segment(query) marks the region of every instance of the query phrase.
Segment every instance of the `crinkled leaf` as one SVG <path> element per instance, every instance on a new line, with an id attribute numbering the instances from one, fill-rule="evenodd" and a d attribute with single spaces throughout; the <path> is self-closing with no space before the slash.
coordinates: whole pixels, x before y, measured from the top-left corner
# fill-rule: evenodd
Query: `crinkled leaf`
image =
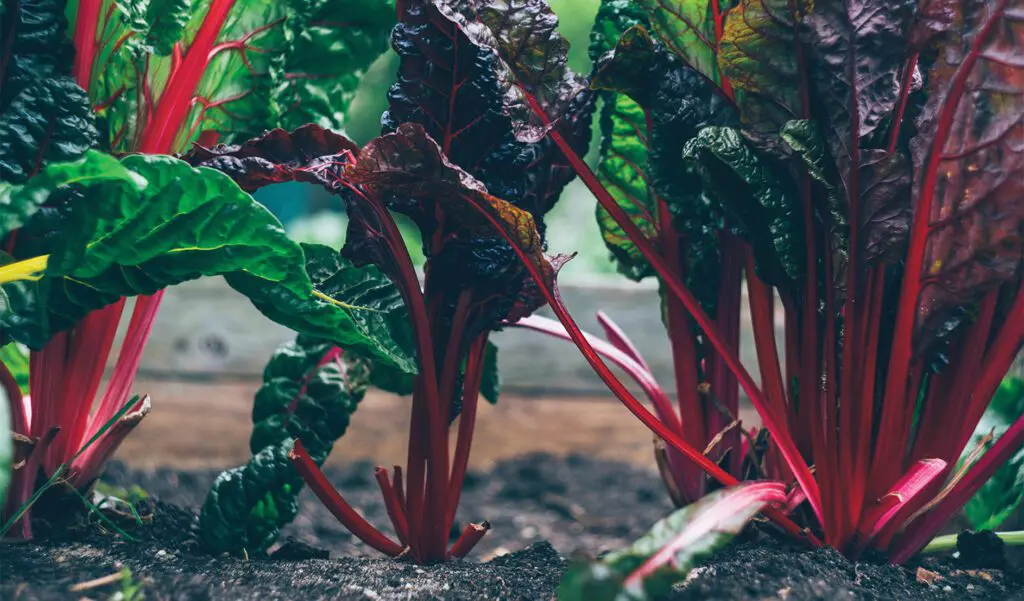
<path id="1" fill-rule="evenodd" d="M 117 5 L 124 14 L 133 29 L 142 35 L 135 42 L 160 56 L 167 56 L 171 54 L 173 47 L 183 36 L 187 25 L 192 16 L 193 10 L 192 0 L 118 0 Z"/>
<path id="2" fill-rule="evenodd" d="M 1024 132 L 1020 107 L 1024 91 L 1024 61 L 1020 60 L 1024 28 L 1024 4 L 1019 0 L 995 2 L 964 0 L 952 7 L 957 28 L 935 39 L 938 55 L 928 73 L 928 99 L 918 123 L 918 136 L 912 141 L 915 205 L 931 200 L 930 223 L 924 248 L 923 273 L 913 275 L 927 282 L 919 296 L 914 346 L 919 353 L 958 307 L 976 300 L 992 288 L 1021 276 L 1024 259 Z"/>
<path id="3" fill-rule="evenodd" d="M 390 366 L 400 373 L 415 374 L 417 370 L 407 312 L 399 291 L 390 280 L 374 265 L 357 267 L 333 249 L 321 245 L 303 244 L 306 272 L 316 290 L 337 300 L 358 308 L 350 309 L 293 294 L 283 286 L 265 286 L 254 280 L 228 277 L 228 283 L 248 297 L 261 312 L 276 322 L 301 332 L 334 342 L 351 353 Z"/>
<path id="4" fill-rule="evenodd" d="M 649 136 L 644 109 L 634 100 L 624 93 L 606 90 L 599 93 L 603 103 L 600 114 L 601 142 L 600 156 L 596 171 L 597 178 L 647 237 L 656 236 L 658 210 L 656 201 L 648 179 L 648 154 Z M 591 35 L 590 57 L 596 62 L 607 52 L 615 49 L 622 34 L 632 26 L 647 23 L 643 10 L 627 0 L 602 0 Z M 599 203 L 596 208 L 597 218 L 603 238 L 620 272 L 636 281 L 653 274 L 652 270 L 636 246 L 604 208 Z"/>
<path id="5" fill-rule="evenodd" d="M 798 59 L 798 27 L 801 13 L 806 11 L 803 0 L 740 0 L 739 4 L 730 11 L 725 22 L 717 60 L 722 74 L 731 83 L 744 125 L 758 132 L 766 134 L 776 133 L 789 121 L 803 116 L 803 103 L 800 96 L 800 78 L 804 77 Z"/>
<path id="6" fill-rule="evenodd" d="M 280 529 L 294 518 L 298 511 L 297 496 L 304 484 L 286 455 L 294 438 L 300 438 L 315 461 L 321 464 L 329 454 L 335 441 L 345 434 L 351 416 L 364 395 L 370 375 L 367 363 L 343 355 L 331 359 L 333 344 L 300 335 L 297 340 L 278 349 L 265 368 L 262 387 L 256 392 L 253 411 L 254 426 L 250 446 L 254 456 L 246 465 L 223 472 L 213 484 L 200 513 L 199 534 L 201 543 L 209 552 L 256 553 L 265 551 L 276 539 Z"/>
<path id="7" fill-rule="evenodd" d="M 718 231 L 721 226 L 721 218 L 711 200 L 704 192 L 700 178 L 693 165 L 682 158 L 683 145 L 706 126 L 737 126 L 735 110 L 717 94 L 709 81 L 652 40 L 643 27 L 635 26 L 624 33 L 615 50 L 596 65 L 591 85 L 597 89 L 618 91 L 627 95 L 650 114 L 651 132 L 649 143 L 647 179 L 657 197 L 666 202 L 673 216 L 674 228 L 683 239 L 687 284 L 708 311 L 714 312 L 718 283 Z"/>
<path id="8" fill-rule="evenodd" d="M 448 161 L 438 144 L 417 124 L 402 124 L 394 133 L 379 137 L 365 146 L 356 163 L 345 171 L 351 181 L 379 197 L 396 210 L 418 217 L 439 212 L 444 214 L 443 230 L 437 233 L 429 232 L 446 242 L 428 262 L 428 286 L 435 286 L 450 300 L 463 290 L 472 289 L 477 310 L 481 312 L 479 328 L 495 327 L 502 319 L 514 320 L 528 314 L 545 303 L 538 291 L 528 284 L 525 269 L 511 248 L 495 230 L 498 226 L 516 240 L 538 270 L 553 281 L 555 269 L 544 256 L 542 242 L 531 214 L 490 194 L 481 182 Z"/>
<path id="9" fill-rule="evenodd" d="M 995 530 L 1024 503 L 1024 449 L 999 468 L 996 472 L 979 490 L 964 507 L 964 514 L 974 530 Z M 964 454 L 969 453 L 980 444 L 982 437 L 992 434 L 997 438 L 1003 434 L 1009 426 L 1024 413 L 1024 380 L 1008 376 L 1002 382 L 976 429 Z"/>
<path id="10" fill-rule="evenodd" d="M 294 181 L 318 182 L 317 177 L 304 171 L 313 163 L 331 161 L 337 155 L 351 155 L 358 152 L 358 146 L 347 138 L 314 124 L 309 124 L 290 132 L 282 129 L 274 129 L 238 145 L 218 145 L 212 148 L 196 145 L 182 158 L 191 165 L 207 167 L 220 171 L 230 177 L 244 190 L 251 192 L 268 185 Z M 337 161 L 348 160 L 338 156 Z"/>
<path id="11" fill-rule="evenodd" d="M 19 185 L 0 181 L 0 239 L 25 224 L 51 196 L 55 189 L 71 185 L 95 185 L 105 182 L 121 182 L 138 187 L 143 187 L 146 183 L 143 178 L 125 167 L 114 157 L 95 151 L 88 151 L 82 158 L 71 162 L 51 164 L 34 177 L 23 184 Z"/>
<path id="12" fill-rule="evenodd" d="M 628 548 L 610 553 L 595 562 L 579 562 L 570 567 L 557 590 L 558 601 L 640 601 L 662 598 L 696 566 L 711 556 L 742 531 L 748 522 L 769 503 L 785 502 L 784 486 L 780 483 L 761 482 L 745 484 L 732 488 L 719 490 L 677 511 L 654 525 L 650 531 Z"/>
<path id="13" fill-rule="evenodd" d="M 718 82 L 718 69 L 715 58 L 716 40 L 713 4 L 710 0 L 638 0 L 638 5 L 647 12 L 649 22 L 658 39 L 672 52 L 681 58 L 689 65 L 712 81 Z"/>
<path id="14" fill-rule="evenodd" d="M 82 90 L 67 76 L 72 61 L 72 49 L 66 37 L 66 22 L 63 14 L 64 3 L 57 0 L 15 3 L 0 15 L 0 46 L 4 49 L 0 64 L 0 181 L 23 183 L 49 162 L 76 160 L 95 142 L 96 134 L 87 98 Z"/>
<path id="15" fill-rule="evenodd" d="M 766 282 L 776 285 L 800 279 L 805 261 L 801 206 L 793 190 L 775 177 L 771 164 L 766 164 L 735 129 L 723 127 L 706 127 L 687 143 L 682 155 L 695 163 L 709 191 L 725 209 L 730 227 L 734 228 L 751 245 L 759 273 Z"/>
<path id="16" fill-rule="evenodd" d="M 570 43 L 559 34 L 557 17 L 545 0 L 496 0 L 477 2 L 475 19 L 486 26 L 494 36 L 498 53 L 514 74 L 518 85 L 523 89 L 542 107 L 550 119 L 557 119 L 567 112 L 570 103 L 587 88 L 583 80 L 568 68 L 567 61 Z"/>
<path id="17" fill-rule="evenodd" d="M 864 162 L 858 154 L 863 143 L 892 112 L 898 102 L 900 90 L 899 73 L 907 58 L 906 32 L 914 14 L 914 0 L 849 0 L 818 2 L 804 19 L 807 30 L 807 46 L 813 53 L 809 74 L 814 87 L 814 102 L 819 105 L 827 144 L 838 169 L 837 187 L 844 193 L 851 211 L 857 206 L 867 186 L 860 179 L 859 164 Z"/>
<path id="18" fill-rule="evenodd" d="M 196 169 L 171 157 L 131 155 L 120 163 L 146 184 L 105 181 L 83 189 L 62 209 L 37 214 L 25 227 L 26 236 L 19 236 L 18 253 L 50 254 L 45 276 L 37 282 L 15 282 L 4 287 L 11 305 L 1 319 L 7 335 L 37 349 L 55 332 L 68 328 L 89 311 L 105 306 L 120 297 L 153 293 L 165 287 L 205 275 L 225 275 L 230 284 L 251 298 L 260 309 L 294 329 L 358 348 L 361 354 L 415 372 L 414 362 L 388 334 L 363 325 L 378 320 L 373 309 L 362 309 L 342 298 L 343 307 L 314 297 L 313 276 L 325 285 L 327 296 L 349 293 L 328 277 L 308 272 L 303 248 L 290 240 L 274 217 L 226 176 L 209 168 Z M 372 285 L 363 280 L 384 279 L 366 271 L 353 270 L 353 276 L 363 287 L 357 290 L 368 295 Z M 67 188 L 53 188 L 55 197 Z"/>
<path id="19" fill-rule="evenodd" d="M 879 150 L 863 150 L 859 172 L 863 188 L 861 200 L 862 204 L 862 218 L 861 227 L 863 259 L 870 265 L 884 258 L 898 260 L 903 257 L 912 219 L 912 212 L 910 204 L 911 172 L 910 163 L 902 153 L 896 151 L 892 154 Z"/>
<path id="20" fill-rule="evenodd" d="M 500 395 L 501 385 L 500 376 L 498 370 L 498 347 L 491 342 L 488 342 L 485 348 L 485 352 L 482 367 L 481 393 L 484 398 L 492 404 L 497 404 Z"/>
<path id="21" fill-rule="evenodd" d="M 394 0 L 291 0 L 292 10 L 284 30 L 286 50 L 272 69 L 274 111 L 273 125 L 290 130 L 311 122 L 337 129 L 344 126 L 348 108 L 355 95 L 360 79 L 369 67 L 387 48 L 389 35 L 395 23 Z"/>

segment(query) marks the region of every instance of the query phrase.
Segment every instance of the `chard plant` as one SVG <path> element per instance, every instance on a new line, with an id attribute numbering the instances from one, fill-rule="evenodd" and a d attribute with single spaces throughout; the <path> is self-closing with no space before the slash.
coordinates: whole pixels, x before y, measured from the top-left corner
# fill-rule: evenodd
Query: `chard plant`
<path id="1" fill-rule="evenodd" d="M 1017 415 L 989 449 L 969 447 L 971 435 L 1024 342 L 1024 124 L 1022 120 L 1024 7 L 1018 0 L 827 1 L 803 2 L 668 0 L 628 2 L 609 0 L 602 5 L 592 42 L 598 62 L 590 85 L 602 93 L 602 158 L 595 174 L 554 129 L 549 134 L 599 201 L 598 219 L 620 268 L 633 278 L 655 275 L 662 289 L 664 319 L 673 350 L 678 407 L 674 407 L 623 333 L 606 321 L 607 342 L 587 338 L 559 303 L 554 288 L 545 289 L 562 325 L 534 317 L 523 325 L 572 339 L 619 398 L 668 445 L 663 473 L 678 502 L 694 502 L 709 486 L 732 485 L 744 478 L 771 478 L 791 485 L 785 511 L 766 512 L 791 533 L 799 522 L 804 536 L 855 556 L 869 548 L 885 551 L 893 562 L 905 562 L 927 542 L 1024 443 L 1024 417 Z M 742 286 L 746 286 L 761 379 L 759 386 L 738 358 Z M 644 408 L 606 367 L 602 355 L 625 367 L 645 390 L 656 412 Z M 739 391 L 745 392 L 762 420 L 763 432 L 747 436 L 735 420 Z M 775 303 L 784 315 L 783 354 L 777 352 Z M 531 94 L 533 72 L 518 70 L 519 85 Z M 550 116 L 538 102 L 531 104 L 539 120 Z"/>
<path id="2" fill-rule="evenodd" d="M 279 181 L 303 181 L 321 185 L 344 200 L 350 224 L 341 253 L 324 253 L 309 270 L 328 290 L 354 269 L 370 269 L 377 279 L 359 284 L 366 294 L 349 298 L 378 316 L 386 315 L 394 340 L 408 340 L 419 372 L 414 378 L 370 368 L 371 384 L 413 396 L 406 467 L 375 471 L 394 531 L 394 538 L 372 526 L 330 484 L 319 468 L 339 430 L 319 439 L 303 432 L 327 428 L 324 415 L 298 415 L 304 396 L 294 376 L 276 402 L 256 397 L 258 420 L 276 413 L 273 438 L 264 443 L 259 422 L 252 437 L 254 460 L 246 467 L 223 475 L 204 506 L 204 539 L 217 550 L 265 549 L 280 525 L 294 514 L 295 477 L 282 464 L 283 446 L 302 479 L 334 515 L 363 542 L 387 555 L 431 563 L 465 556 L 489 529 L 487 522 L 466 524 L 459 538 L 449 545 L 469 458 L 480 392 L 494 401 L 497 385 L 495 350 L 488 337 L 494 329 L 527 316 L 546 301 L 540 290 L 551 285 L 563 258 L 545 258 L 542 219 L 575 173 L 554 141 L 543 137 L 549 127 L 532 117 L 525 94 L 511 83 L 514 71 L 502 49 L 514 47 L 552 82 L 544 104 L 560 116 L 557 127 L 574 153 L 586 151 L 593 103 L 581 80 L 564 66 L 568 44 L 556 33 L 557 20 L 543 2 L 505 4 L 420 0 L 399 2 L 392 44 L 400 59 L 398 80 L 389 93 L 389 108 L 382 118 L 383 134 L 360 148 L 346 138 L 309 126 L 290 133 L 278 130 L 240 145 L 199 146 L 186 157 L 191 163 L 222 170 L 248 191 Z M 419 228 L 426 260 L 422 287 L 392 213 L 406 215 Z M 260 482 L 286 482 L 272 500 L 263 495 Z"/>
<path id="3" fill-rule="evenodd" d="M 223 275 L 270 317 L 313 335 L 322 334 L 401 372 L 415 367 L 365 331 L 354 307 L 315 288 L 301 247 L 288 239 L 276 219 L 224 175 L 209 169 L 196 169 L 167 155 L 184 151 L 194 142 L 245 138 L 270 126 L 318 122 L 339 128 L 360 73 L 383 51 L 394 14 L 386 2 L 265 2 L 230 0 L 196 2 L 4 1 L 0 21 L 0 196 L 4 309 L 0 321 L 3 339 L 30 347 L 28 394 L 18 389 L 6 360 L 1 373 L 14 430 L 27 450 L 15 472 L 0 522 L 22 515 L 11 533 L 31 537 L 31 515 L 21 510 L 41 484 L 60 471 L 63 486 L 86 491 L 122 440 L 150 409 L 148 396 L 129 404 L 135 375 L 165 287 L 205 275 Z M 135 297 L 123 344 L 102 394 L 101 380 L 128 297 Z M 133 406 L 108 427 L 126 404 Z"/>

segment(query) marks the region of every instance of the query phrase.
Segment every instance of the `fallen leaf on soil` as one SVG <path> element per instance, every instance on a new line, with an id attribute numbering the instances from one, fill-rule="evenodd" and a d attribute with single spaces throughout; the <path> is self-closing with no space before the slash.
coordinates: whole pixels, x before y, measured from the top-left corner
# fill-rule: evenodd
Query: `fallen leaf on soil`
<path id="1" fill-rule="evenodd" d="M 919 583 L 926 584 L 932 584 L 939 580 L 943 580 L 942 576 L 935 572 L 926 569 L 922 567 L 918 567 L 916 573 L 916 579 Z"/>

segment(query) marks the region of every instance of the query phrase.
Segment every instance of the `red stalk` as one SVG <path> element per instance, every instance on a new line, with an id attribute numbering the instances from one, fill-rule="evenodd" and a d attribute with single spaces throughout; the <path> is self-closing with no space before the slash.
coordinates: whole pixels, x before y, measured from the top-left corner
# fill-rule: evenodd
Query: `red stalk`
<path id="1" fill-rule="evenodd" d="M 75 60 L 72 69 L 72 75 L 84 90 L 89 92 L 93 65 L 97 48 L 96 37 L 96 29 L 98 25 L 102 0 L 79 0 L 74 33 Z"/>
<path id="2" fill-rule="evenodd" d="M 177 69 L 173 71 L 168 80 L 151 118 L 147 123 L 138 148 L 139 153 L 162 154 L 173 151 L 175 139 L 182 127 L 192 105 L 191 100 L 204 73 L 211 53 L 225 21 L 234 5 L 235 0 L 212 0 L 207 14 Z"/>
<path id="3" fill-rule="evenodd" d="M 877 467 L 883 480 L 891 476 L 893 466 L 884 465 L 892 455 L 892 446 L 901 438 L 895 434 L 908 386 L 913 347 L 913 337 L 921 285 L 925 249 L 933 215 L 933 202 L 939 175 L 938 171 L 944 144 L 952 129 L 955 115 L 967 85 L 967 81 L 984 45 L 1005 11 L 1008 0 L 998 0 L 990 14 L 989 19 L 980 29 L 969 50 L 950 81 L 949 89 L 938 115 L 934 137 L 925 163 L 920 190 L 914 209 L 914 216 L 895 326 L 880 427 L 879 445 L 876 449 Z"/>
<path id="4" fill-rule="evenodd" d="M 897 525 L 910 514 L 907 510 L 915 506 L 913 502 L 923 493 L 927 492 L 932 484 L 945 472 L 947 463 L 940 459 L 926 459 L 916 462 L 878 502 L 863 515 L 857 527 L 857 534 L 854 550 L 856 556 L 877 536 L 892 523 Z"/>
<path id="5" fill-rule="evenodd" d="M 456 542 L 452 547 L 448 557 L 451 558 L 463 558 L 473 549 L 491 527 L 489 522 L 485 521 L 479 524 L 468 524 Z"/>
<path id="6" fill-rule="evenodd" d="M 457 511 L 466 474 L 476 419 L 476 414 L 482 377 L 483 359 L 486 348 L 487 335 L 479 337 L 472 345 L 467 356 L 466 373 L 462 396 L 462 408 L 449 488 L 449 504 L 447 512 L 446 531 L 450 531 Z"/>
<path id="7" fill-rule="evenodd" d="M 602 311 L 596 312 L 596 318 L 604 331 L 606 340 L 621 351 L 629 356 L 641 366 L 645 371 L 651 372 L 650 368 L 639 351 L 623 330 L 606 314 Z"/>
<path id="8" fill-rule="evenodd" d="M 68 352 L 68 362 L 59 402 L 61 406 L 61 420 L 55 424 L 62 428 L 61 434 L 47 453 L 46 469 L 51 471 L 77 452 L 81 445 L 86 439 L 85 435 L 89 421 L 89 412 L 93 405 L 114 339 L 121 315 L 124 299 L 89 314 L 72 330 Z"/>
<path id="9" fill-rule="evenodd" d="M 710 475 L 726 486 L 738 484 L 738 480 L 707 459 L 702 452 L 690 446 L 669 429 L 639 402 L 615 376 L 601 358 L 565 307 L 556 285 L 548 283 L 544 276 L 521 247 L 520 243 L 507 232 L 499 220 L 484 208 L 467 199 L 466 204 L 481 214 L 510 245 L 537 284 L 541 293 L 584 357 L 605 384 L 636 417 L 657 435 L 697 464 Z M 804 539 L 817 546 L 821 543 L 811 534 L 803 530 L 778 511 L 770 508 L 765 510 L 765 514 L 793 536 Z M 571 148 L 559 146 L 566 155 L 570 156 Z"/>
<path id="10" fill-rule="evenodd" d="M 923 547 L 947 522 L 1013 454 L 1024 445 L 1024 417 L 1019 417 L 996 442 L 968 471 L 965 475 L 936 506 L 913 524 L 891 549 L 890 558 L 891 563 L 904 563 Z"/>
<path id="11" fill-rule="evenodd" d="M 375 470 L 374 474 L 385 502 L 386 510 L 391 521 L 401 544 L 407 545 L 409 540 L 408 526 L 405 515 L 400 505 L 398 496 L 389 479 L 388 473 L 385 468 L 378 466 Z"/>
<path id="12" fill-rule="evenodd" d="M 674 375 L 679 412 L 680 434 L 691 446 L 703 447 L 707 441 L 703 399 L 699 392 L 698 361 L 690 320 L 682 303 L 672 295 L 665 298 L 668 335 L 672 354 Z M 661 251 L 671 272 L 682 277 L 685 273 L 681 254 L 682 250 L 678 233 L 672 225 L 672 217 L 667 204 L 663 199 L 657 198 L 659 228 L 658 232 Z M 704 476 L 687 465 L 682 465 L 672 471 L 678 486 L 688 501 L 695 501 L 704 494 Z M 664 422 L 671 425 L 676 420 Z"/>
<path id="13" fill-rule="evenodd" d="M 911 85 L 918 60 L 918 53 L 914 52 L 904 65 L 901 81 L 900 95 L 896 109 L 893 114 L 888 147 L 887 151 L 890 155 L 894 153 L 899 140 L 899 134 L 911 90 Z"/>
<path id="14" fill-rule="evenodd" d="M 761 392 L 754 383 L 749 373 L 728 346 L 695 298 L 659 255 L 651 243 L 618 205 L 589 168 L 557 130 L 552 129 L 548 134 L 572 165 L 580 177 L 602 205 L 623 229 L 654 268 L 666 285 L 684 305 L 736 377 L 761 417 L 765 427 L 777 435 L 775 439 L 783 456 L 800 484 L 807 491 L 809 503 L 820 520 L 822 515 L 820 495 L 817 484 L 790 437 L 786 436 L 780 420 L 770 408 Z M 533 111 L 547 123 L 547 116 L 536 100 L 528 96 Z"/>
<path id="15" fill-rule="evenodd" d="M 775 340 L 774 315 L 771 290 L 760 280 L 755 271 L 752 252 L 748 249 L 746 255 L 746 278 L 748 290 L 748 298 L 755 345 L 762 382 L 768 400 L 782 416 L 786 413 L 785 399 L 786 395 L 782 379 L 781 368 Z"/>
<path id="16" fill-rule="evenodd" d="M 305 482 L 324 505 L 348 530 L 368 545 L 387 555 L 394 557 L 402 553 L 403 547 L 391 540 L 371 525 L 351 507 L 330 483 L 302 445 L 301 441 L 295 440 L 293 449 L 289 453 L 289 458 Z"/>

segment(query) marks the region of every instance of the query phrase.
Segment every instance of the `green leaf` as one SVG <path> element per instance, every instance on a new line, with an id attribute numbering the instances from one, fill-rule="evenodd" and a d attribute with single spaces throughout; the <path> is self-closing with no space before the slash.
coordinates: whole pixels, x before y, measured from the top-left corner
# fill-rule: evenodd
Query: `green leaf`
<path id="1" fill-rule="evenodd" d="M 964 507 L 964 514 L 974 530 L 995 530 L 1024 503 L 1024 449 L 1001 466 L 968 502 Z M 971 442 L 965 450 L 965 456 L 979 445 L 983 437 L 991 433 L 997 438 L 1003 434 L 1009 426 L 1024 413 L 1024 379 L 1009 376 L 1004 379 L 974 432 Z"/>
<path id="2" fill-rule="evenodd" d="M 277 323 L 318 338 L 332 341 L 347 351 L 394 368 L 396 373 L 415 374 L 418 370 L 414 355 L 410 349 L 414 348 L 408 314 L 398 290 L 378 268 L 372 265 L 357 267 L 335 250 L 322 245 L 302 244 L 305 255 L 305 272 L 315 288 L 330 297 L 363 309 L 351 309 L 323 302 L 307 295 L 297 295 L 283 285 L 268 286 L 251 278 L 230 276 L 226 278 L 230 285 L 248 297 L 262 313 Z"/>
<path id="3" fill-rule="evenodd" d="M 27 348 L 18 343 L 10 343 L 0 347 L 0 361 L 4 364 L 14 377 L 22 393 L 27 395 L 29 387 L 29 353 Z M 0 432 L 6 431 L 0 428 Z"/>
<path id="4" fill-rule="evenodd" d="M 647 12 L 649 22 L 658 39 L 672 52 L 713 82 L 718 82 L 718 69 L 715 58 L 716 42 L 713 3 L 708 0 L 638 0 L 637 4 Z"/>
<path id="5" fill-rule="evenodd" d="M 192 0 L 118 0 L 117 5 L 124 13 L 132 28 L 142 36 L 134 42 L 142 45 L 145 49 L 163 57 L 170 55 L 174 46 L 184 35 L 186 27 L 193 14 Z"/>
<path id="6" fill-rule="evenodd" d="M 96 131 L 86 95 L 68 75 L 72 61 L 72 48 L 65 34 L 64 3 L 58 0 L 12 3 L 11 9 L 0 15 L 0 45 L 4 48 L 0 66 L 0 181 L 22 184 L 49 162 L 76 160 L 96 141 Z"/>
<path id="7" fill-rule="evenodd" d="M 350 418 L 365 394 L 370 368 L 366 362 L 337 352 L 333 344 L 300 335 L 297 340 L 278 349 L 265 368 L 263 385 L 256 394 L 253 411 L 253 430 L 250 442 L 253 457 L 246 465 L 223 472 L 214 483 L 200 512 L 199 535 L 201 543 L 211 552 L 258 553 L 265 551 L 276 539 L 280 529 L 296 516 L 298 508 L 296 499 L 304 484 L 287 457 L 294 438 L 300 439 L 318 465 L 326 460 L 335 442 L 345 434 Z"/>
<path id="8" fill-rule="evenodd" d="M 489 341 L 486 346 L 482 368 L 481 393 L 486 400 L 492 404 L 497 404 L 499 398 L 501 387 L 500 376 L 498 370 L 498 347 Z"/>
<path id="9" fill-rule="evenodd" d="M 557 589 L 557 601 L 643 601 L 664 598 L 676 582 L 681 582 L 691 570 L 725 545 L 745 527 L 748 522 L 769 503 L 785 501 L 784 486 L 780 483 L 761 482 L 744 484 L 732 488 L 719 490 L 677 511 L 654 525 L 649 532 L 628 548 L 610 553 L 596 562 L 578 562 L 571 566 Z"/>
<path id="10" fill-rule="evenodd" d="M 284 31 L 286 50 L 271 70 L 274 85 L 272 95 L 274 113 L 273 126 L 291 130 L 307 123 L 316 123 L 324 127 L 339 129 L 343 127 L 349 106 L 356 93 L 361 78 L 372 63 L 387 50 L 389 35 L 395 23 L 395 8 L 393 0 L 291 0 L 292 10 Z"/>
<path id="11" fill-rule="evenodd" d="M 648 179 L 648 152 L 649 136 L 644 109 L 625 93 L 607 90 L 599 93 L 602 103 L 600 122 L 602 140 L 596 173 L 599 180 L 636 225 L 649 237 L 656 236 L 657 203 Z M 646 17 L 642 10 L 632 3 L 624 0 L 602 0 L 591 35 L 590 55 L 595 63 L 606 53 L 615 49 L 622 34 L 633 26 L 646 24 Z M 602 205 L 596 206 L 597 218 L 604 241 L 621 272 L 631 279 L 639 280 L 654 273 L 638 249 Z"/>
<path id="12" fill-rule="evenodd" d="M 798 58 L 798 36 L 799 18 L 796 13 L 806 11 L 803 0 L 743 0 L 730 11 L 726 20 L 717 58 L 722 75 L 730 80 L 744 126 L 765 134 L 777 133 L 787 122 L 802 117 L 804 108 L 800 96 L 800 78 L 804 76 Z"/>
<path id="13" fill-rule="evenodd" d="M 413 373 L 416 363 L 404 349 L 413 348 L 403 334 L 404 310 L 395 288 L 373 268 L 355 269 L 326 247 L 306 247 L 314 255 L 308 263 L 304 248 L 290 240 L 274 217 L 227 176 L 213 169 L 197 168 L 167 156 L 132 155 L 120 161 L 123 168 L 135 174 L 129 185 L 123 181 L 81 181 L 76 194 L 63 209 L 38 214 L 25 228 L 25 239 L 36 242 L 33 255 L 50 253 L 45 275 L 37 282 L 16 282 L 4 286 L 10 307 L 0 318 L 7 335 L 37 349 L 55 332 L 68 328 L 87 313 L 121 297 L 153 293 L 165 287 L 202 276 L 223 275 L 234 288 L 246 294 L 261 311 L 292 329 L 334 341 L 361 354 Z M 68 190 L 58 183 L 49 190 L 55 197 Z"/>
<path id="14" fill-rule="evenodd" d="M 642 26 L 634 26 L 627 30 L 619 40 L 614 52 L 607 54 L 596 66 L 591 85 L 598 89 L 622 92 L 650 114 L 651 131 L 648 147 L 646 178 L 654 194 L 666 204 L 673 217 L 673 233 L 686 242 L 679 248 L 685 260 L 686 282 L 708 312 L 714 313 L 718 286 L 719 262 L 717 233 L 721 226 L 721 217 L 705 192 L 695 166 L 682 158 L 683 145 L 705 127 L 733 125 L 737 122 L 734 109 L 717 94 L 708 80 L 652 39 Z M 629 271 L 636 275 L 644 274 L 642 267 L 631 262 Z M 628 246 L 618 243 L 614 230 L 606 227 L 613 241 L 629 250 Z"/>
<path id="15" fill-rule="evenodd" d="M 0 238 L 23 226 L 28 220 L 50 197 L 53 190 L 72 185 L 96 185 L 103 182 L 125 182 L 141 189 L 146 183 L 142 177 L 123 167 L 119 161 L 113 157 L 96 151 L 88 151 L 77 161 L 51 164 L 26 183 L 18 185 L 0 181 Z"/>
<path id="16" fill-rule="evenodd" d="M 770 165 L 766 165 L 736 129 L 722 127 L 706 127 L 687 143 L 683 151 L 684 158 L 695 162 L 708 188 L 726 210 L 730 226 L 738 229 L 741 236 L 751 244 L 759 272 L 764 280 L 775 285 L 786 280 L 796 280 L 801 276 L 805 261 L 804 252 L 803 227 L 800 202 L 785 183 L 776 178 Z"/>

